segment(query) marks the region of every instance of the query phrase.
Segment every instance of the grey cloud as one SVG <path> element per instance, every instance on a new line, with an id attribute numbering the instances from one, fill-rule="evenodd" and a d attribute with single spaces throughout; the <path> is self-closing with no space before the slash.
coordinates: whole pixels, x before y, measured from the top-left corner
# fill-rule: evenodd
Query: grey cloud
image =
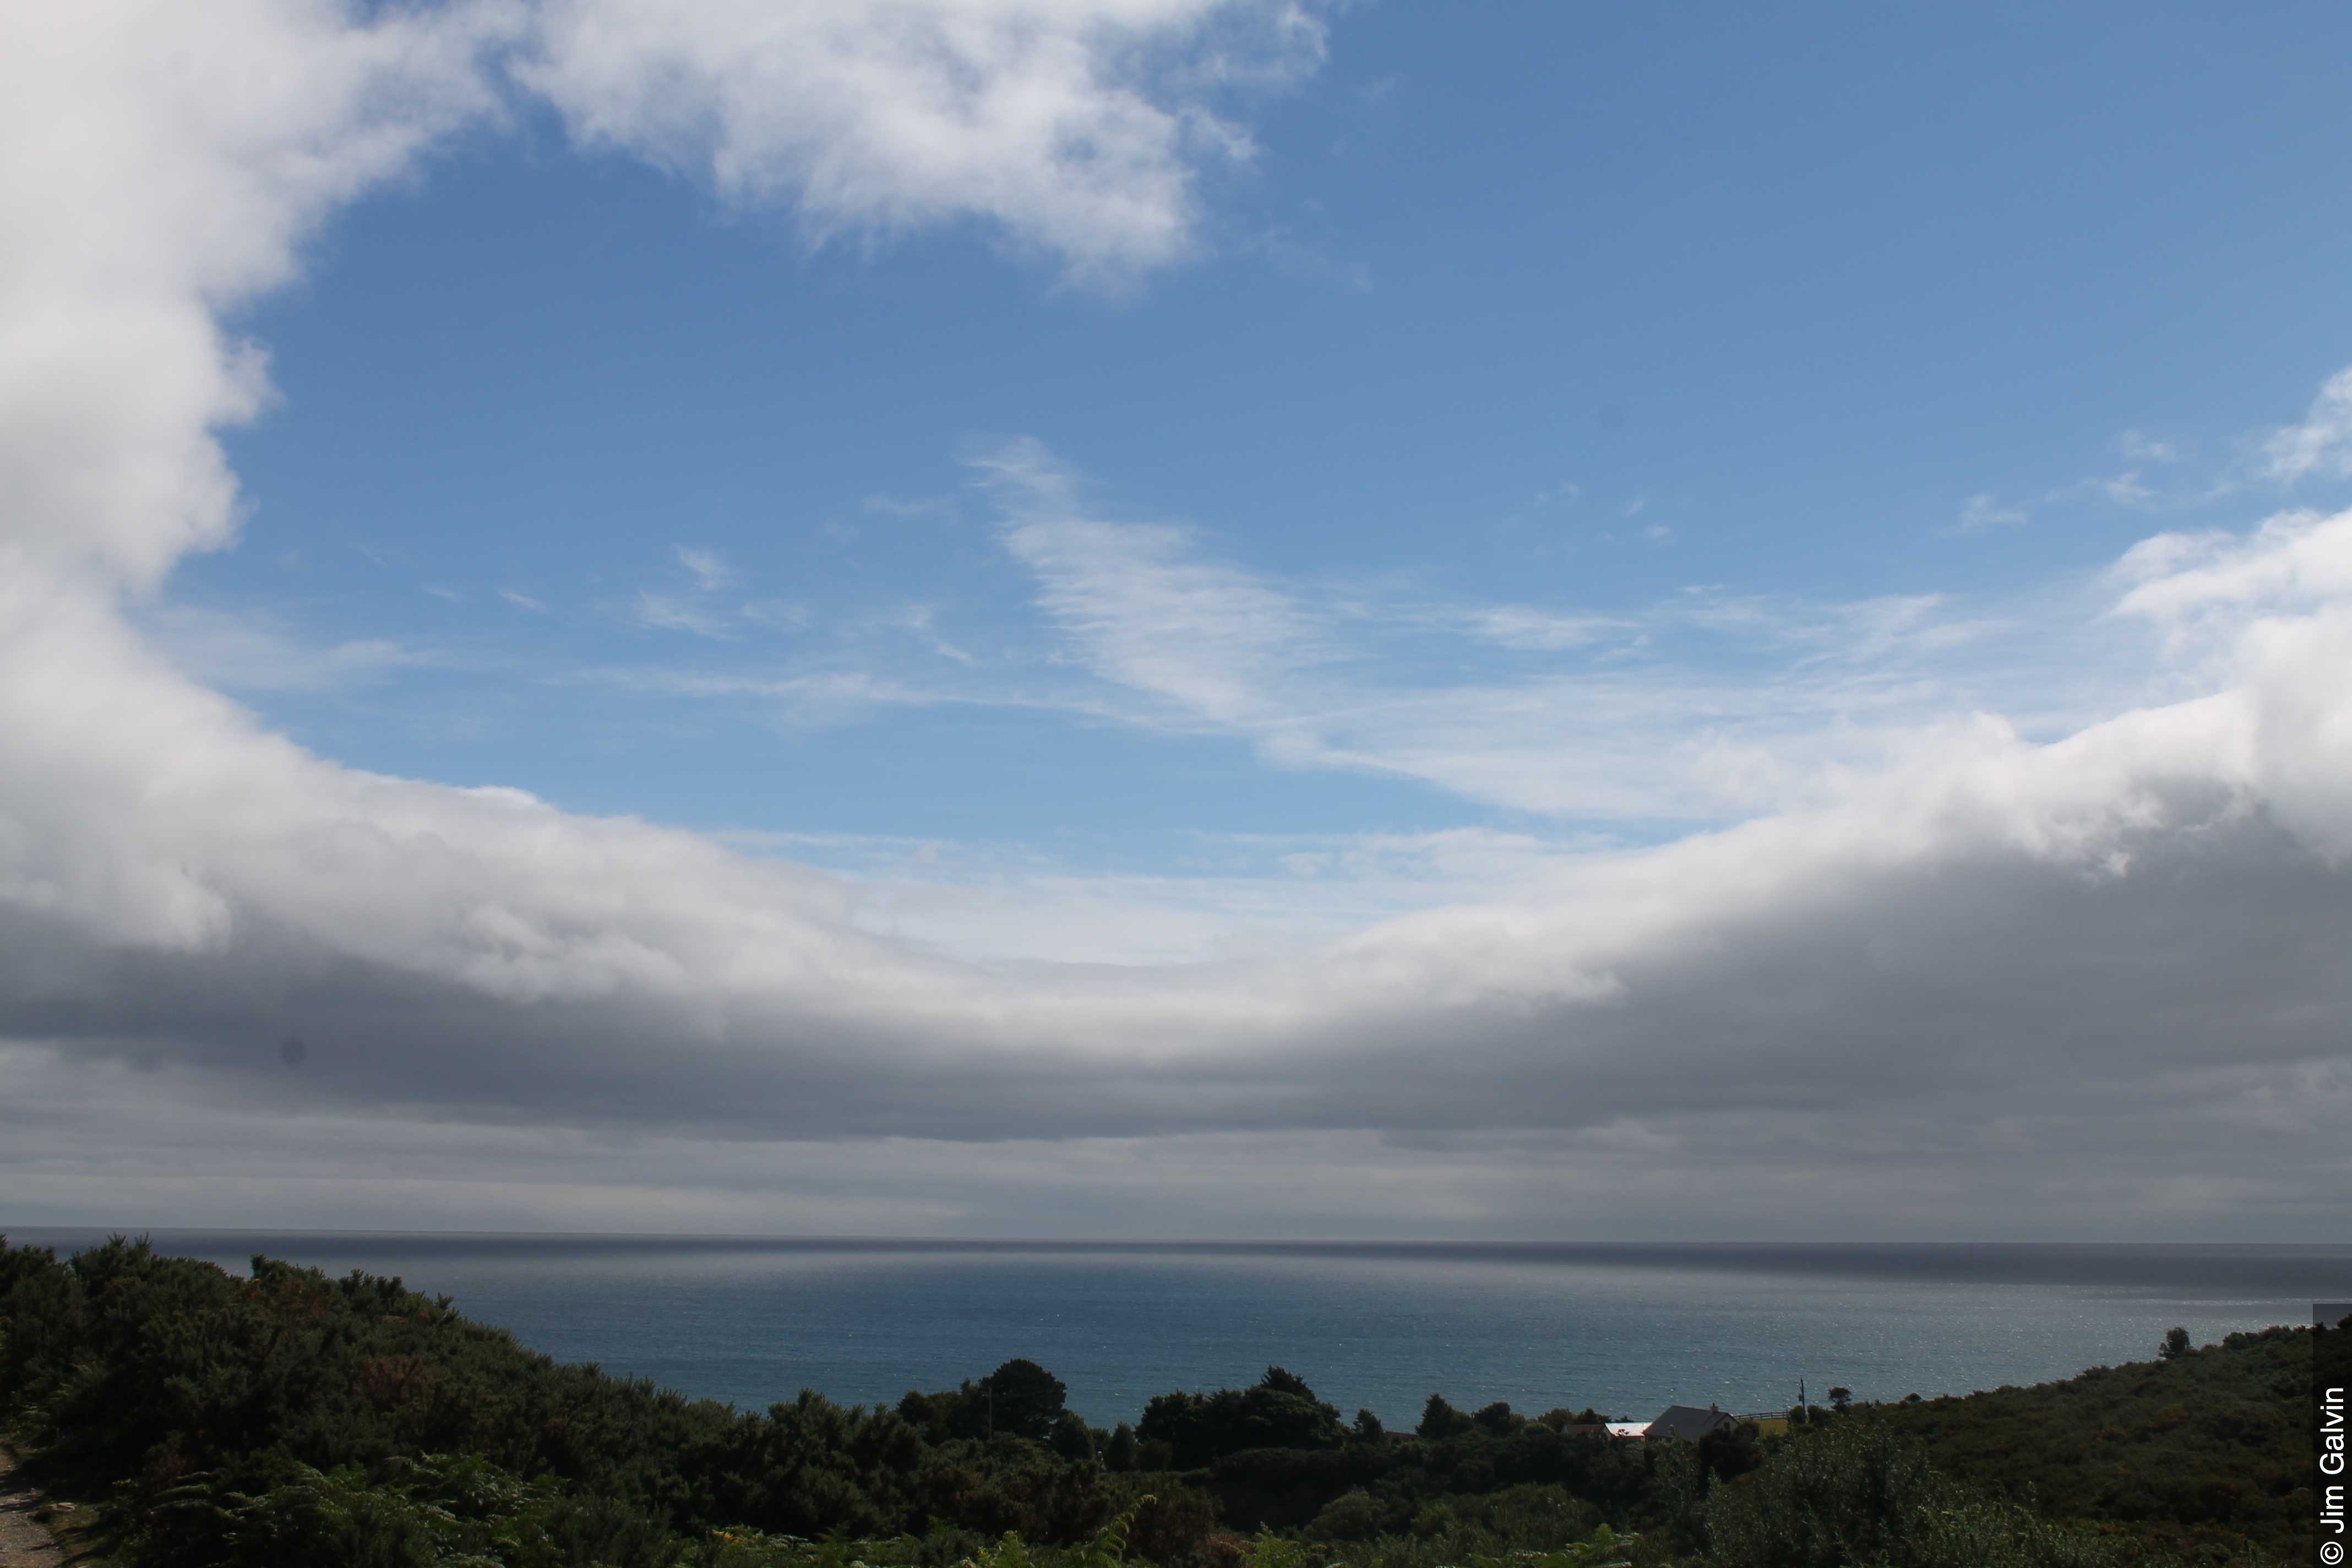
<path id="1" fill-rule="evenodd" d="M 2091 1100 L 2170 1071 L 2330 1060 L 2347 984 L 2332 962 L 2352 884 L 2266 818 L 2191 793 L 2162 832 L 2101 835 L 2094 849 L 2056 858 L 1991 847 L 1869 872 L 1841 858 L 1806 863 L 1745 909 L 1707 898 L 1703 867 L 1687 888 L 1640 876 L 1601 888 L 1588 920 L 1562 920 L 1559 904 L 1396 921 L 1339 951 L 1273 966 L 980 971 L 908 955 L 819 921 L 800 941 L 865 948 L 873 987 L 810 994 L 690 970 L 678 984 L 631 984 L 612 973 L 520 995 L 456 946 L 355 953 L 349 934 L 233 910 L 234 935 L 191 951 L 96 950 L 23 915 L 11 921 L 0 1031 L 132 1060 L 163 1058 L 261 1079 L 267 1092 L 479 1116 L 677 1127 L 725 1136 L 1001 1138 L 1276 1129 L 1559 1129 L 1747 1107 L 1853 1113 L 1936 1100 L 1990 1107 Z M 1615 900 L 1675 900 L 1666 920 L 1629 940 L 1600 929 Z M 272 1043 L 291 1031 L 312 1047 L 300 1079 L 273 1079 Z M 691 965 L 690 933 L 640 928 L 633 940 Z M 931 1006 L 892 1005 L 918 984 L 934 991 Z"/>

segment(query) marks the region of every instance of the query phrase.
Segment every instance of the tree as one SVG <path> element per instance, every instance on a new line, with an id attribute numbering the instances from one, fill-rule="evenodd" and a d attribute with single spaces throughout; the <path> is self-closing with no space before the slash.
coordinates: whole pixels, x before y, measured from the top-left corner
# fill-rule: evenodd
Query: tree
<path id="1" fill-rule="evenodd" d="M 1106 1468 L 1113 1472 L 1125 1473 L 1136 1470 L 1139 1461 L 1139 1445 L 1133 1429 L 1128 1423 L 1122 1422 L 1116 1426 L 1103 1449 L 1103 1462 Z"/>
<path id="2" fill-rule="evenodd" d="M 2158 1351 L 2159 1359 L 2169 1361 L 2188 1355 L 2192 1348 L 2191 1339 L 2185 1327 L 2176 1326 L 2167 1331 Z"/>
<path id="3" fill-rule="evenodd" d="M 1433 1393 L 1426 1401 L 1422 1417 L 1415 1429 L 1417 1435 L 1426 1440 L 1440 1441 L 1471 1428 L 1471 1418 L 1455 1410 L 1440 1394 Z"/>
<path id="4" fill-rule="evenodd" d="M 1496 1436 L 1507 1436 L 1518 1423 L 1507 1402 L 1497 1401 L 1479 1409 L 1470 1417 L 1478 1426 Z"/>
<path id="5" fill-rule="evenodd" d="M 1049 1445 L 1058 1456 L 1074 1463 L 1091 1465 L 1096 1459 L 1096 1441 L 1094 1433 L 1085 1421 L 1074 1413 L 1065 1410 L 1055 1421 L 1050 1431 Z"/>
<path id="6" fill-rule="evenodd" d="M 1842 1386 L 1834 1386 L 1828 1391 L 1828 1395 L 1832 1410 L 1839 1415 L 1846 1414 L 1851 1406 L 1853 1396 L 1850 1390 Z"/>
<path id="7" fill-rule="evenodd" d="M 1268 1365 L 1258 1387 L 1311 1401 L 1314 1397 L 1311 1388 L 1303 1379 L 1277 1365 Z"/>
<path id="8" fill-rule="evenodd" d="M 1556 1432 L 1573 1426 L 1603 1425 L 1607 1419 L 1590 1405 L 1579 1411 L 1563 1405 L 1548 1411 L 1538 1419 L 1539 1424 Z"/>
<path id="9" fill-rule="evenodd" d="M 1156 1396 L 1148 1403 L 1135 1433 L 1144 1444 L 1168 1444 L 1177 1468 L 1196 1468 L 1232 1453 L 1267 1448 L 1310 1449 L 1337 1448 L 1347 1443 L 1349 1434 L 1335 1407 L 1316 1399 L 1305 1382 L 1276 1366 L 1258 1384 L 1245 1390 L 1220 1390 L 1208 1394 L 1176 1392 Z"/>
<path id="10" fill-rule="evenodd" d="M 1384 1440 L 1385 1435 L 1384 1427 L 1377 1415 L 1368 1408 L 1360 1408 L 1353 1422 L 1352 1435 L 1355 1441 L 1366 1444 L 1377 1444 Z"/>
<path id="11" fill-rule="evenodd" d="M 1065 1410 L 1066 1385 L 1036 1363 L 1016 1358 L 1004 1363 L 977 1384 L 980 1392 L 990 1404 L 992 1431 L 1040 1441 L 1048 1440 Z"/>
<path id="12" fill-rule="evenodd" d="M 1764 1462 L 1758 1426 L 1752 1422 L 1742 1422 L 1729 1427 L 1720 1427 L 1701 1436 L 1696 1446 L 1699 1459 L 1717 1479 L 1727 1480 L 1759 1468 Z"/>

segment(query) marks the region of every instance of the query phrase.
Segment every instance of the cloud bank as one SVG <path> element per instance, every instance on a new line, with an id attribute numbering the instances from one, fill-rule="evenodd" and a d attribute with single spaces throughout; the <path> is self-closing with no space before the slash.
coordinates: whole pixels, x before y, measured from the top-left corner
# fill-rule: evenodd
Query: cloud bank
<path id="1" fill-rule="evenodd" d="M 1182 531 L 1098 520 L 1034 447 L 997 460 L 1004 547 L 1034 574 L 1041 610 L 1090 671 L 1166 722 L 1246 737 L 1277 765 L 1368 768 L 1541 816 L 1608 816 L 1715 773 L 1769 778 L 1733 823 L 1657 846 L 1550 852 L 1349 932 L 1304 931 L 1188 964 L 971 960 L 877 931 L 859 883 L 645 822 L 566 815 L 524 795 L 366 774 L 304 752 L 166 658 L 131 615 L 179 559 L 233 541 L 238 509 L 215 434 L 265 407 L 265 358 L 222 324 L 238 305 L 295 276 L 302 241 L 343 202 L 540 93 L 581 138 L 706 176 L 733 200 L 790 204 L 819 237 L 976 220 L 1083 279 L 1130 275 L 1198 245 L 1200 172 L 1247 145 L 1206 103 L 1218 87 L 1308 68 L 1321 34 L 1294 8 L 1157 0 L 690 7 L 599 0 L 355 16 L 326 3 L 229 3 L 19 8 L 0 27 L 0 1068 L 11 1192 L 38 1217 L 447 1220 L 805 1229 L 1482 1230 L 1496 1234 L 2311 1233 L 2344 1219 L 2321 1134 L 2352 1098 L 2342 1020 L 2352 999 L 2352 512 L 2284 511 L 2237 533 L 2151 538 L 2119 561 L 2103 595 L 2110 623 L 2144 631 L 2166 700 L 2117 707 L 2047 738 L 1943 692 L 1873 708 L 1843 676 L 1681 694 L 1716 716 L 1668 734 L 1621 721 L 1659 689 L 1591 674 L 1498 703 L 1375 680 L 1314 602 L 1224 563 Z M 2338 447 L 2335 382 L 2309 420 L 2266 448 L 2279 479 L 2324 474 Z M 1475 634 L 1556 651 L 1607 629 L 1437 606 Z M 1932 606 L 1887 601 L 1839 613 L 1888 647 L 1937 626 Z M 1623 741 L 1574 765 L 1580 734 Z"/>

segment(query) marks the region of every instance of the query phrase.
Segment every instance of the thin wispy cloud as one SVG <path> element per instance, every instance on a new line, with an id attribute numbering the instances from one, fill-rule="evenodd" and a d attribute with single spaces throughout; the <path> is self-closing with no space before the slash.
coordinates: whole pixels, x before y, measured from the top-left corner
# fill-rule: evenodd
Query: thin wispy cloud
<path id="1" fill-rule="evenodd" d="M 701 599 L 645 590 L 636 595 L 632 612 L 636 625 L 646 629 L 677 631 L 716 640 L 725 640 L 736 635 L 730 613 L 712 607 Z"/>
<path id="2" fill-rule="evenodd" d="M 1078 480 L 1034 441 L 1011 447 L 986 468 L 1008 513 L 1003 535 L 1008 550 L 1038 575 L 1038 609 L 1100 679 L 1149 700 L 1124 708 L 1130 722 L 1181 730 L 1216 729 L 1250 739 L 1273 763 L 1408 777 L 1481 804 L 1554 816 L 1698 820 L 1734 818 L 1802 798 L 1829 763 L 1867 763 L 1912 727 L 2033 689 L 2039 699 L 2071 690 L 2078 719 L 2099 702 L 2079 684 L 2097 677 L 2079 647 L 2000 646 L 2018 624 L 1931 594 L 1821 605 L 1689 588 L 1632 616 L 1509 605 L 1390 604 L 1354 589 L 1344 599 L 1221 562 L 1197 532 L 1166 525 L 1105 521 L 1085 514 Z M 1398 642 L 1435 631 L 1555 660 L 1549 665 L 1469 682 L 1429 680 Z"/>
<path id="3" fill-rule="evenodd" d="M 736 572 L 713 550 L 679 545 L 673 547 L 677 559 L 690 575 L 696 587 L 705 593 L 711 593 L 733 584 L 739 579 Z"/>
<path id="4" fill-rule="evenodd" d="M 641 629 L 680 632 L 712 640 L 730 640 L 739 636 L 745 617 L 766 625 L 766 616 L 750 615 L 748 606 L 722 604 L 716 595 L 740 582 L 740 574 L 714 550 L 680 544 L 673 547 L 674 557 L 688 576 L 685 591 L 641 588 L 628 606 L 628 618 Z"/>
<path id="5" fill-rule="evenodd" d="M 2045 503 L 2055 504 L 2088 498 L 2096 498 L 2122 507 L 2146 507 L 2158 499 L 2157 491 L 2144 482 L 2139 470 L 2135 469 L 2114 475 L 2090 478 L 2049 491 L 2042 499 Z M 2023 521 L 2023 513 L 2019 512 L 2019 520 Z"/>
<path id="6" fill-rule="evenodd" d="M 272 616 L 252 613 L 239 614 L 177 604 L 156 611 L 149 624 L 156 646 L 173 664 L 197 680 L 236 692 L 330 692 L 378 684 L 398 671 L 428 666 L 436 660 L 389 637 L 319 641 L 305 638 Z"/>
<path id="7" fill-rule="evenodd" d="M 929 605 L 912 605 L 899 607 L 883 617 L 885 623 L 906 633 L 939 657 L 967 666 L 977 663 L 976 656 L 946 638 L 937 629 L 937 608 Z"/>
<path id="8" fill-rule="evenodd" d="M 1551 651 L 1584 647 L 1633 630 L 1636 623 L 1616 616 L 1542 611 L 1523 605 L 1494 605 L 1442 612 L 1444 618 L 1454 620 L 1478 638 L 1507 647 L 1532 651 Z"/>
<path id="9" fill-rule="evenodd" d="M 2029 514 L 2021 508 L 2003 504 L 1990 493 L 1979 493 L 1969 498 L 1962 505 L 1954 528 L 1959 532 L 1976 532 L 1996 528 L 2020 527 L 2030 521 Z"/>
<path id="10" fill-rule="evenodd" d="M 738 612 L 743 620 L 757 626 L 780 631 L 798 631 L 810 626 L 816 619 L 815 612 L 808 605 L 793 601 L 779 599 L 761 599 L 745 603 Z"/>
<path id="11" fill-rule="evenodd" d="M 1102 670 L 1126 687 L 1165 699 L 1176 711 L 1213 721 L 1245 721 L 1260 715 L 1267 679 L 1324 657 L 1319 623 L 1291 598 L 1238 568 L 1201 557 L 1191 534 L 1180 528 L 1100 522 L 1072 510 L 1075 481 L 1041 447 L 1034 442 L 1009 447 L 983 463 L 1009 515 L 1002 534 L 1006 548 L 1038 576 L 1041 608 L 1052 622 L 1076 638 Z"/>
<path id="12" fill-rule="evenodd" d="M 851 669 L 818 669 L 764 673 L 676 669 L 655 667 L 606 667 L 575 674 L 569 678 L 633 692 L 705 700 L 756 700 L 772 712 L 800 723 L 821 724 L 856 720 L 877 709 L 933 707 L 959 700 L 952 693 L 909 684 L 868 671 Z"/>
<path id="13" fill-rule="evenodd" d="M 952 496 L 902 497 L 878 493 L 866 496 L 860 504 L 861 510 L 867 514 L 911 520 L 953 520 L 958 512 L 957 503 Z"/>

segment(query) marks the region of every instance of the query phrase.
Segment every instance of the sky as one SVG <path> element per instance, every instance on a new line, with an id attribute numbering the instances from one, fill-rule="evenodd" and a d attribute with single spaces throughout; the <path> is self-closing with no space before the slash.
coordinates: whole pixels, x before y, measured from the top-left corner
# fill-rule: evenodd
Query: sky
<path id="1" fill-rule="evenodd" d="M 1412 5 L 1261 0 L 96 1 L 0 13 L 0 1224 L 960 1236 L 2334 1239 L 2352 1217 L 2352 117 L 2342 7 Z"/>

